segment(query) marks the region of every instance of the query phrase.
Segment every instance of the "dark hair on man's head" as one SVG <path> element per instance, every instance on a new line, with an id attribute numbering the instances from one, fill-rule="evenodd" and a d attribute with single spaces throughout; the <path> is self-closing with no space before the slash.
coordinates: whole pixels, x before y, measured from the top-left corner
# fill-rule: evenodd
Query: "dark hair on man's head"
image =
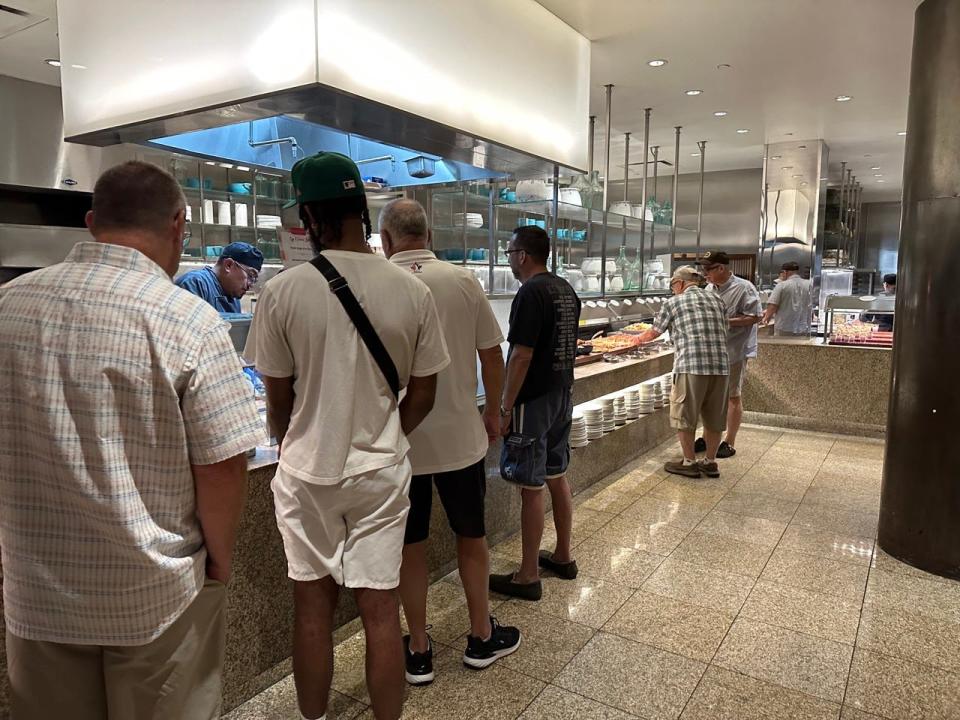
<path id="1" fill-rule="evenodd" d="M 129 161 L 109 169 L 102 174 L 95 185 L 92 204 L 93 216 L 93 231 L 143 231 L 161 234 L 169 229 L 177 214 L 185 205 L 183 193 L 174 177 L 160 167 L 140 161 Z"/>
<path id="2" fill-rule="evenodd" d="M 331 244 L 338 245 L 343 239 L 343 220 L 350 218 L 360 218 L 363 224 L 365 236 L 368 241 L 372 235 L 372 226 L 365 196 L 355 196 L 330 200 L 309 202 L 299 205 L 299 216 L 305 227 L 311 230 L 308 235 L 315 250 L 319 252 Z M 309 216 L 304 208 L 310 208 Z M 316 230 L 311 229 L 315 224 Z"/>
<path id="3" fill-rule="evenodd" d="M 549 236 L 544 229 L 537 226 L 522 226 L 516 228 L 513 232 L 515 248 L 523 250 L 535 260 L 545 265 L 549 257 L 550 251 L 550 240 Z"/>
<path id="4" fill-rule="evenodd" d="M 883 282 L 886 284 L 896 286 L 897 282 L 897 275 L 893 273 L 889 274 L 885 274 L 883 277 Z"/>

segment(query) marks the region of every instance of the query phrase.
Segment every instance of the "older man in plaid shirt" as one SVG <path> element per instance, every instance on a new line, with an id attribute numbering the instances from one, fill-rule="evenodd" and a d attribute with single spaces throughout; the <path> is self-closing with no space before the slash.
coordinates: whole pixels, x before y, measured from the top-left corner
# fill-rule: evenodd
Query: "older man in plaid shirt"
<path id="1" fill-rule="evenodd" d="M 641 342 L 649 342 L 669 330 L 675 346 L 674 379 L 671 397 L 670 417 L 672 426 L 676 428 L 683 453 L 682 460 L 667 462 L 664 467 L 667 472 L 697 479 L 703 474 L 715 478 L 720 476 L 716 455 L 726 423 L 727 385 L 729 366 L 727 347 L 727 322 L 723 303 L 715 293 L 700 288 L 701 276 L 692 266 L 684 266 L 677 269 L 672 276 L 670 286 L 674 296 L 664 304 L 651 329 L 640 337 Z M 704 461 L 697 462 L 694 448 L 696 427 L 702 418 L 707 447 Z"/>

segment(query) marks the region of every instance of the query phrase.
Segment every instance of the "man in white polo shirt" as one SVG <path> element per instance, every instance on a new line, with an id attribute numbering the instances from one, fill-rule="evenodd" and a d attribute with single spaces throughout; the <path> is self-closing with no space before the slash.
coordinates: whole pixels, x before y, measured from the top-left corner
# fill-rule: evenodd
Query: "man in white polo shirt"
<path id="1" fill-rule="evenodd" d="M 516 628 L 500 626 L 489 612 L 488 592 L 489 554 L 485 536 L 484 515 L 485 477 L 484 461 L 489 445 L 499 437 L 499 406 L 504 376 L 501 329 L 480 284 L 470 272 L 437 259 L 429 249 L 428 217 L 419 202 L 402 198 L 387 205 L 380 214 L 380 234 L 386 256 L 426 284 L 434 298 L 452 364 L 438 375 L 436 400 L 432 412 L 408 437 L 411 447 L 409 458 L 414 472 L 410 493 L 411 507 L 407 522 L 399 591 L 410 632 L 404 639 L 407 682 L 418 686 L 433 681 L 432 644 L 427 634 L 426 601 L 428 582 L 426 551 L 434 484 L 456 538 L 459 571 L 464 586 L 471 625 L 462 662 L 474 669 L 483 669 L 518 648 L 522 637 Z M 478 355 L 487 401 L 482 420 L 476 404 Z"/>

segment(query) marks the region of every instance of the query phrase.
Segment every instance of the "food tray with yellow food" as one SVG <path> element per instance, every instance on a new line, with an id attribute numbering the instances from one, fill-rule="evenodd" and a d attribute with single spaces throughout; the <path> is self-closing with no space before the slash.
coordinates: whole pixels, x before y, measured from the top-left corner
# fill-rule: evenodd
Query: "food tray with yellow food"
<path id="1" fill-rule="evenodd" d="M 621 332 L 629 334 L 641 334 L 652 328 L 651 323 L 639 322 L 628 325 L 621 330 Z"/>

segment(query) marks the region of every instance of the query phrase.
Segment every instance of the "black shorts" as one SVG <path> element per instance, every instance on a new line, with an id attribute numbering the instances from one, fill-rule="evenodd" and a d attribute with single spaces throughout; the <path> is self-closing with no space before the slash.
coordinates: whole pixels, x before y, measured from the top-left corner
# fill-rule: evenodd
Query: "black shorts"
<path id="1" fill-rule="evenodd" d="M 456 535 L 469 538 L 481 538 L 485 536 L 484 505 L 486 484 L 484 459 L 472 465 L 462 469 L 440 473 L 413 476 L 409 492 L 410 506 L 405 533 L 404 544 L 410 544 L 425 541 L 429 534 L 433 494 L 431 485 L 435 485 L 450 526 Z"/>

